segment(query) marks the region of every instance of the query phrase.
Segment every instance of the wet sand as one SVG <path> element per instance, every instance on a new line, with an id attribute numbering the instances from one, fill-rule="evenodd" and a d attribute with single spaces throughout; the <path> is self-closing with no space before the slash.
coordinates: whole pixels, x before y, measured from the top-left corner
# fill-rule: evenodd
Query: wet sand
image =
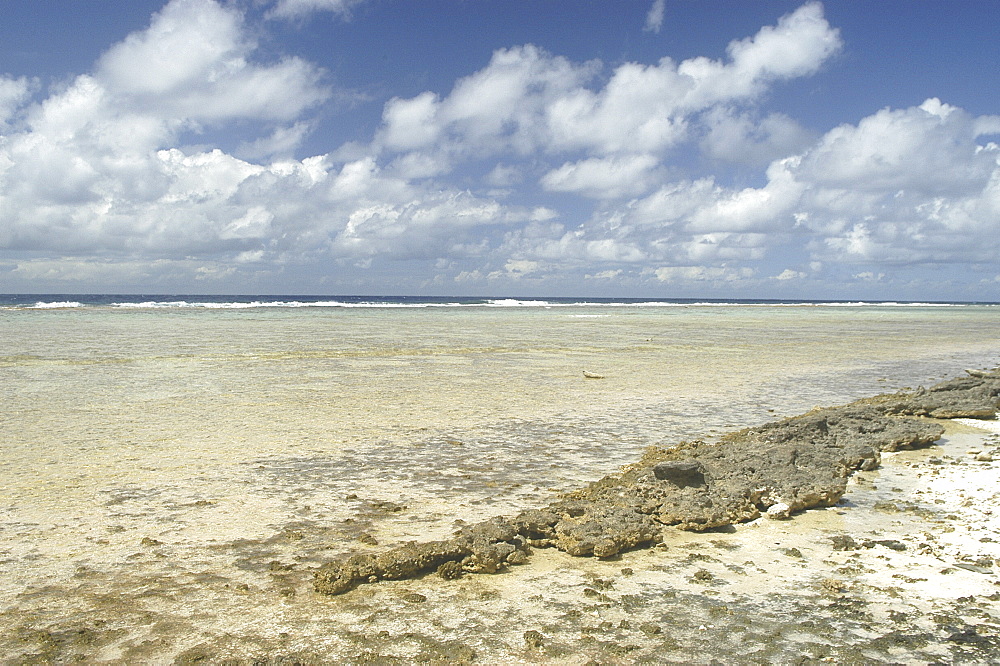
<path id="1" fill-rule="evenodd" d="M 881 468 L 854 473 L 843 498 L 834 506 L 806 511 L 786 520 L 759 519 L 708 532 L 668 531 L 659 545 L 602 559 L 574 557 L 552 548 L 538 549 L 526 563 L 497 573 L 446 580 L 436 575 L 365 585 L 335 597 L 315 593 L 312 578 L 317 565 L 337 554 L 327 550 L 331 532 L 290 529 L 270 539 L 220 544 L 216 552 L 191 553 L 181 544 L 149 538 L 128 545 L 130 566 L 117 572 L 112 586 L 105 572 L 77 567 L 71 600 L 42 589 L 21 597 L 18 610 L 4 613 L 0 657 L 4 663 L 259 663 L 263 664 L 459 662 L 480 663 L 803 662 L 991 663 L 1000 651 L 1000 517 L 994 514 L 1000 498 L 1000 436 L 996 421 L 946 420 L 944 438 L 927 448 L 883 454 Z M 215 559 L 229 559 L 240 575 L 230 578 L 218 575 Z M 361 532 L 358 549 L 381 549 Z M 393 512 L 396 507 L 372 503 L 371 512 Z M 330 526 L 340 536 L 352 525 Z"/>

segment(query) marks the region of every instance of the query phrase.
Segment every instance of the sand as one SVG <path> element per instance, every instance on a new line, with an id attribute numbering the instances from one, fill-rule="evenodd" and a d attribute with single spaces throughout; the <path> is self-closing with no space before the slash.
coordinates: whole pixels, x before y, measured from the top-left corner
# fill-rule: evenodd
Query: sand
<path id="1" fill-rule="evenodd" d="M 195 582 L 191 564 L 178 559 L 178 590 L 197 584 L 205 590 L 197 605 L 172 594 L 169 580 L 148 580 L 114 598 L 100 598 L 101 579 L 79 571 L 79 595 L 91 595 L 94 603 L 82 614 L 71 603 L 60 623 L 35 624 L 27 614 L 0 639 L 2 663 L 220 663 L 289 664 L 352 663 L 723 663 L 996 662 L 1000 653 L 1000 502 L 1000 428 L 995 420 L 941 420 L 946 435 L 929 448 L 883 454 L 881 468 L 852 475 L 845 496 L 836 505 L 795 514 L 790 520 L 759 519 L 709 532 L 668 531 L 661 544 L 604 559 L 574 557 L 552 548 L 536 550 L 528 562 L 496 574 L 445 580 L 436 575 L 364 586 L 332 598 L 312 590 L 313 559 L 301 557 L 310 538 L 290 533 L 282 544 L 266 544 L 279 560 L 235 562 L 246 573 L 240 585 L 206 576 Z M 183 558 L 181 549 L 151 540 L 137 551 L 135 560 Z M 231 612 L 237 596 L 253 622 Z M 47 600 L 38 617 L 51 617 L 54 601 Z M 146 633 L 144 641 L 134 638 L 136 625 Z"/>
<path id="2" fill-rule="evenodd" d="M 369 639 L 353 657 L 375 660 L 455 659 L 482 662 L 620 663 L 651 662 L 813 662 L 990 663 L 1000 657 L 1000 518 L 994 513 L 1000 499 L 1000 462 L 977 461 L 975 453 L 1000 450 L 996 421 L 946 422 L 946 436 L 930 448 L 885 454 L 881 469 L 855 474 L 845 497 L 837 506 L 803 512 L 786 521 L 763 518 L 714 533 L 673 532 L 656 548 L 629 552 L 608 560 L 577 558 L 549 549 L 535 555 L 529 563 L 500 574 L 445 582 L 433 575 L 414 581 L 384 582 L 348 593 L 374 612 L 359 623 Z M 442 605 L 464 607 L 463 617 L 443 616 L 435 610 Z"/>

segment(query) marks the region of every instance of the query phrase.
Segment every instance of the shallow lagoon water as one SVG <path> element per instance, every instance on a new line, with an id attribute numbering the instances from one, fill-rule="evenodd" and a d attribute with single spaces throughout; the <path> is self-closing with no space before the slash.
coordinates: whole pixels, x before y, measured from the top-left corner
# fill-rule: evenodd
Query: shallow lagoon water
<path id="1" fill-rule="evenodd" d="M 880 392 L 931 383 L 968 367 L 996 366 L 1000 357 L 1000 307 L 741 305 L 660 306 L 580 304 L 560 306 L 312 307 L 199 308 L 157 307 L 8 308 L 0 310 L 0 423 L 4 452 L 0 462 L 0 554 L 6 574 L 0 582 L 0 625 L 8 629 L 0 656 L 7 661 L 39 653 L 63 659 L 170 661 L 203 644 L 209 656 L 305 653 L 330 660 L 353 655 L 357 619 L 351 605 L 386 592 L 359 591 L 333 601 L 309 591 L 309 568 L 352 551 L 447 536 L 457 524 L 544 504 L 556 493 L 594 480 L 637 458 L 646 446 L 701 437 Z M 471 602 L 438 598 L 439 640 L 450 641 L 480 621 L 462 619 Z M 584 379 L 583 370 L 600 373 L 605 379 Z"/>

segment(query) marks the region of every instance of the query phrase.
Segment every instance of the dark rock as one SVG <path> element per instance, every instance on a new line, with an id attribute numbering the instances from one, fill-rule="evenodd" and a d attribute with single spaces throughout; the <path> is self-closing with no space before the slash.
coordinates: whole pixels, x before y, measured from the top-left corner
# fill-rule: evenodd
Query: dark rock
<path id="1" fill-rule="evenodd" d="M 527 560 L 533 547 L 554 547 L 576 556 L 612 557 L 627 549 L 658 543 L 665 525 L 696 531 L 719 529 L 756 518 L 769 510 L 783 517 L 809 508 L 835 505 L 846 491 L 848 476 L 855 471 L 877 469 L 881 452 L 926 446 L 941 438 L 942 426 L 912 416 L 993 418 L 1000 399 L 1000 374 L 988 373 L 958 379 L 913 392 L 877 396 L 839 407 L 814 410 L 806 414 L 731 433 L 714 443 L 683 442 L 668 448 L 652 447 L 638 462 L 560 498 L 548 506 L 523 512 L 511 518 L 499 517 L 464 527 L 450 540 L 405 544 L 381 553 L 359 554 L 321 566 L 315 573 L 314 588 L 321 593 L 338 594 L 365 582 L 413 577 L 437 570 L 442 577 L 453 578 L 466 573 L 494 573 Z M 850 536 L 833 537 L 834 550 L 851 550 L 859 547 Z M 371 509 L 396 513 L 406 507 L 385 501 L 369 501 Z"/>
<path id="2" fill-rule="evenodd" d="M 440 565 L 437 570 L 437 574 L 441 577 L 447 580 L 454 580 L 464 575 L 464 570 L 460 562 L 454 560 L 450 560 Z"/>
<path id="3" fill-rule="evenodd" d="M 976 418 L 991 419 L 995 418 L 1000 402 L 1000 375 L 994 371 L 982 373 L 982 376 L 971 376 L 949 380 L 938 384 L 928 389 L 921 388 L 911 393 L 902 393 L 877 396 L 864 402 L 876 406 L 887 414 L 926 416 L 934 418 Z"/>
<path id="4" fill-rule="evenodd" d="M 639 628 L 642 632 L 650 636 L 656 635 L 661 633 L 662 629 L 659 625 L 652 623 L 642 623 Z"/>
<path id="5" fill-rule="evenodd" d="M 702 464 L 696 461 L 669 461 L 657 464 L 653 468 L 654 476 L 659 480 L 666 480 L 681 488 L 706 486 L 705 469 Z"/>
<path id="6" fill-rule="evenodd" d="M 845 535 L 838 535 L 831 538 L 831 541 L 833 545 L 833 550 L 838 551 L 849 551 L 858 549 L 858 544 L 851 536 Z"/>

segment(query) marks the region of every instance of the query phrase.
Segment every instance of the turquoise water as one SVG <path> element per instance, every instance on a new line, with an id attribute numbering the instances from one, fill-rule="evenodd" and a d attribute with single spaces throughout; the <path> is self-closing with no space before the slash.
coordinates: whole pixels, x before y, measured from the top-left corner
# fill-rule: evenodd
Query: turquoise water
<path id="1" fill-rule="evenodd" d="M 0 624 L 49 621 L 94 612 L 98 590 L 115 595 L 125 609 L 153 588 L 189 609 L 211 603 L 201 620 L 182 613 L 190 625 L 222 632 L 245 601 L 231 596 L 235 585 L 271 560 L 293 559 L 300 566 L 299 590 L 308 589 L 307 567 L 361 548 L 361 533 L 384 545 L 446 536 L 457 524 L 545 503 L 553 494 L 598 478 L 637 458 L 646 446 L 700 437 L 880 392 L 934 382 L 967 368 L 1000 364 L 1000 307 L 980 305 L 597 303 L 492 301 L 368 302 L 246 299 L 88 300 L 19 298 L 0 306 L 0 431 L 4 440 L 0 468 L 0 554 L 6 574 L 0 581 Z M 149 628 L 105 609 L 127 631 L 121 641 L 140 641 Z M 268 612 L 264 604 L 239 611 L 261 623 Z M 149 542 L 171 550 L 170 558 L 152 556 Z"/>

